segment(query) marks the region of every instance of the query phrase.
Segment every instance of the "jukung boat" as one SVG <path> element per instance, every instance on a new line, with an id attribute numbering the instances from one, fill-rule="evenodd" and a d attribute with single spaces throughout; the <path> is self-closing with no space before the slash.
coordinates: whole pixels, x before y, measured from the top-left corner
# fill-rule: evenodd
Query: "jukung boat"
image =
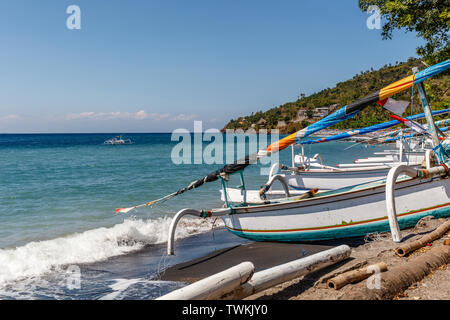
<path id="1" fill-rule="evenodd" d="M 121 135 L 114 137 L 105 141 L 104 142 L 105 145 L 124 145 L 133 144 L 133 141 L 130 139 L 123 139 Z"/>
<path id="2" fill-rule="evenodd" d="M 174 216 L 170 229 L 168 253 L 173 253 L 174 235 L 178 221 L 185 215 L 191 215 L 203 218 L 217 216 L 221 217 L 229 231 L 239 236 L 258 241 L 297 241 L 331 239 L 364 235 L 368 233 L 386 231 L 398 221 L 400 228 L 413 226 L 418 220 L 427 215 L 438 217 L 450 217 L 450 184 L 449 171 L 450 139 L 441 141 L 438 136 L 439 132 L 433 121 L 431 111 L 422 82 L 426 79 L 450 68 L 450 59 L 417 72 L 341 109 L 311 125 L 271 145 L 266 149 L 245 157 L 216 171 L 201 179 L 194 181 L 190 185 L 164 197 L 144 204 L 127 208 L 119 208 L 115 211 L 125 213 L 135 208 L 143 206 L 151 206 L 198 187 L 207 182 L 220 180 L 225 181 L 230 174 L 241 173 L 248 166 L 267 154 L 285 149 L 301 138 L 354 116 L 370 104 L 384 99 L 416 85 L 419 92 L 433 143 L 433 155 L 438 165 L 425 170 L 403 165 L 397 166 L 391 169 L 386 177 L 379 180 L 329 191 L 316 193 L 310 192 L 305 195 L 285 198 L 254 205 L 244 203 L 223 208 L 208 210 L 182 209 Z"/>
<path id="3" fill-rule="evenodd" d="M 287 198 L 260 205 L 228 208 L 228 212 L 220 211 L 212 211 L 210 215 L 221 215 L 226 227 L 233 233 L 239 236 L 258 241 L 297 241 L 334 239 L 344 237 L 360 236 L 374 232 L 389 231 L 389 225 L 386 212 L 385 196 L 386 179 L 317 194 L 313 197 L 301 200 L 295 198 Z M 424 216 L 431 215 L 438 217 L 444 217 L 450 215 L 450 184 L 448 178 L 443 179 L 435 178 L 414 178 L 402 176 L 397 184 L 395 204 L 399 213 L 397 214 L 401 228 L 414 226 L 417 221 Z"/>

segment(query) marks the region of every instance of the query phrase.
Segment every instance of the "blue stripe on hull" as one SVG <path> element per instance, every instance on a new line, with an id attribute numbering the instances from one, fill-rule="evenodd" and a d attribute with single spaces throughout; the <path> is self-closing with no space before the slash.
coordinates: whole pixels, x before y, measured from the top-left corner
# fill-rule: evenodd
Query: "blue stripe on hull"
<path id="1" fill-rule="evenodd" d="M 358 225 L 313 231 L 276 232 L 251 232 L 239 231 L 228 229 L 229 231 L 238 236 L 256 241 L 280 241 L 284 242 L 299 241 L 307 241 L 326 240 L 344 238 L 350 237 L 363 236 L 370 233 L 390 231 L 389 223 L 387 219 L 385 220 Z M 400 228 L 402 229 L 415 226 L 421 218 L 432 215 L 436 218 L 444 218 L 450 216 L 450 207 L 446 207 L 430 211 L 422 212 L 398 218 Z"/>

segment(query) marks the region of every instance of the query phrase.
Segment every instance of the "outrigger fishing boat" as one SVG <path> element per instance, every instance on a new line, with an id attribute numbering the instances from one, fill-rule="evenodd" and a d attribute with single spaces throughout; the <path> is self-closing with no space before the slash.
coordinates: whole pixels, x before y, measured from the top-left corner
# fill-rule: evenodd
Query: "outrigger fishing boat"
<path id="1" fill-rule="evenodd" d="M 104 140 L 104 144 L 109 145 L 124 145 L 133 144 L 132 140 L 130 139 L 123 139 L 121 135 L 114 137 L 105 141 Z"/>
<path id="2" fill-rule="evenodd" d="M 420 169 L 405 165 L 393 167 L 385 178 L 379 180 L 329 191 L 317 193 L 313 190 L 301 196 L 291 197 L 287 189 L 285 198 L 254 205 L 246 203 L 233 205 L 223 208 L 208 210 L 182 209 L 174 216 L 170 229 L 168 253 L 173 253 L 174 235 L 178 221 L 186 214 L 204 218 L 217 216 L 221 217 L 229 231 L 239 236 L 258 241 L 295 241 L 331 239 L 364 235 L 368 233 L 387 231 L 398 221 L 400 228 L 414 226 L 423 216 L 450 217 L 450 184 L 449 171 L 450 139 L 440 140 L 438 128 L 434 124 L 429 103 L 426 96 L 423 81 L 430 77 L 446 70 L 450 67 L 450 59 L 423 70 L 394 83 L 364 98 L 342 108 L 315 123 L 272 144 L 266 148 L 215 171 L 179 190 L 162 198 L 137 206 L 116 209 L 116 213 L 125 213 L 139 207 L 155 205 L 212 181 L 221 180 L 223 185 L 231 174 L 240 174 L 243 179 L 242 170 L 270 153 L 281 151 L 294 143 L 298 140 L 322 129 L 353 117 L 370 104 L 382 100 L 416 85 L 420 95 L 428 125 L 428 129 L 433 141 L 433 149 L 430 153 L 438 164 L 425 169 Z"/>

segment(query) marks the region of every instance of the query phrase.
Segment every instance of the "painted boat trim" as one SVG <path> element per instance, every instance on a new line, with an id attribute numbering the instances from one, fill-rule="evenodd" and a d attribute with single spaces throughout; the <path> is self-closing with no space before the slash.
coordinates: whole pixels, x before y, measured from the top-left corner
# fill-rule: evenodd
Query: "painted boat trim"
<path id="1" fill-rule="evenodd" d="M 375 181 L 347 187 L 335 190 L 326 191 L 316 194 L 315 197 L 298 200 L 294 197 L 276 200 L 268 204 L 257 204 L 250 207 L 243 207 L 234 206 L 232 207 L 234 211 L 232 214 L 249 214 L 268 211 L 275 209 L 280 209 L 301 206 L 302 208 L 310 206 L 315 206 L 318 202 L 322 204 L 339 201 L 345 201 L 351 199 L 360 197 L 360 194 L 366 192 L 372 192 L 372 194 L 381 193 L 385 193 L 385 178 Z M 396 190 L 399 190 L 423 183 L 431 183 L 434 178 L 428 179 L 412 178 L 405 176 L 401 176 L 397 179 L 396 186 L 397 184 Z"/>
<path id="2" fill-rule="evenodd" d="M 336 228 L 347 227 L 355 225 L 371 223 L 377 221 L 388 220 L 387 216 L 383 217 L 355 222 L 344 223 L 339 225 L 335 225 L 318 227 L 309 228 L 289 229 L 267 230 L 238 229 L 226 226 L 230 231 L 247 232 L 272 233 L 270 232 L 286 232 L 307 231 L 314 230 L 331 229 Z M 422 212 L 441 208 L 445 207 L 450 206 L 450 202 L 444 204 L 422 209 L 410 211 L 410 212 L 399 214 L 397 214 L 398 217 L 402 217 Z"/>
<path id="3" fill-rule="evenodd" d="M 370 233 L 381 232 L 385 232 L 390 230 L 387 218 L 373 219 L 372 222 L 347 224 L 337 226 L 325 229 L 309 231 L 305 230 L 285 232 L 265 232 L 261 230 L 249 231 L 241 231 L 227 227 L 230 232 L 241 237 L 256 241 L 278 241 L 282 242 L 303 241 L 313 241 L 346 238 L 366 235 Z M 404 213 L 399 218 L 399 225 L 401 229 L 415 226 L 418 221 L 423 217 L 431 215 L 437 218 L 444 218 L 450 216 L 450 208 L 447 203 L 446 205 L 438 206 L 426 209 L 417 210 L 412 212 Z"/>

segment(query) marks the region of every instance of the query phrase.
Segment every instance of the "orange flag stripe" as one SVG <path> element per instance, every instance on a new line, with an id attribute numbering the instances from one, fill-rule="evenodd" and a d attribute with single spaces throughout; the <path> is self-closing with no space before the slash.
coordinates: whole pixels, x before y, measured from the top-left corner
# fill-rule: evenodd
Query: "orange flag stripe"
<path id="1" fill-rule="evenodd" d="M 297 132 L 294 133 L 272 144 L 268 146 L 267 151 L 269 152 L 276 151 L 280 151 L 286 148 L 290 145 L 294 143 L 297 135 Z"/>
<path id="2" fill-rule="evenodd" d="M 412 75 L 405 78 L 385 87 L 380 90 L 379 95 L 379 100 L 383 100 L 397 93 L 405 90 L 411 87 L 414 83 L 414 75 Z"/>

